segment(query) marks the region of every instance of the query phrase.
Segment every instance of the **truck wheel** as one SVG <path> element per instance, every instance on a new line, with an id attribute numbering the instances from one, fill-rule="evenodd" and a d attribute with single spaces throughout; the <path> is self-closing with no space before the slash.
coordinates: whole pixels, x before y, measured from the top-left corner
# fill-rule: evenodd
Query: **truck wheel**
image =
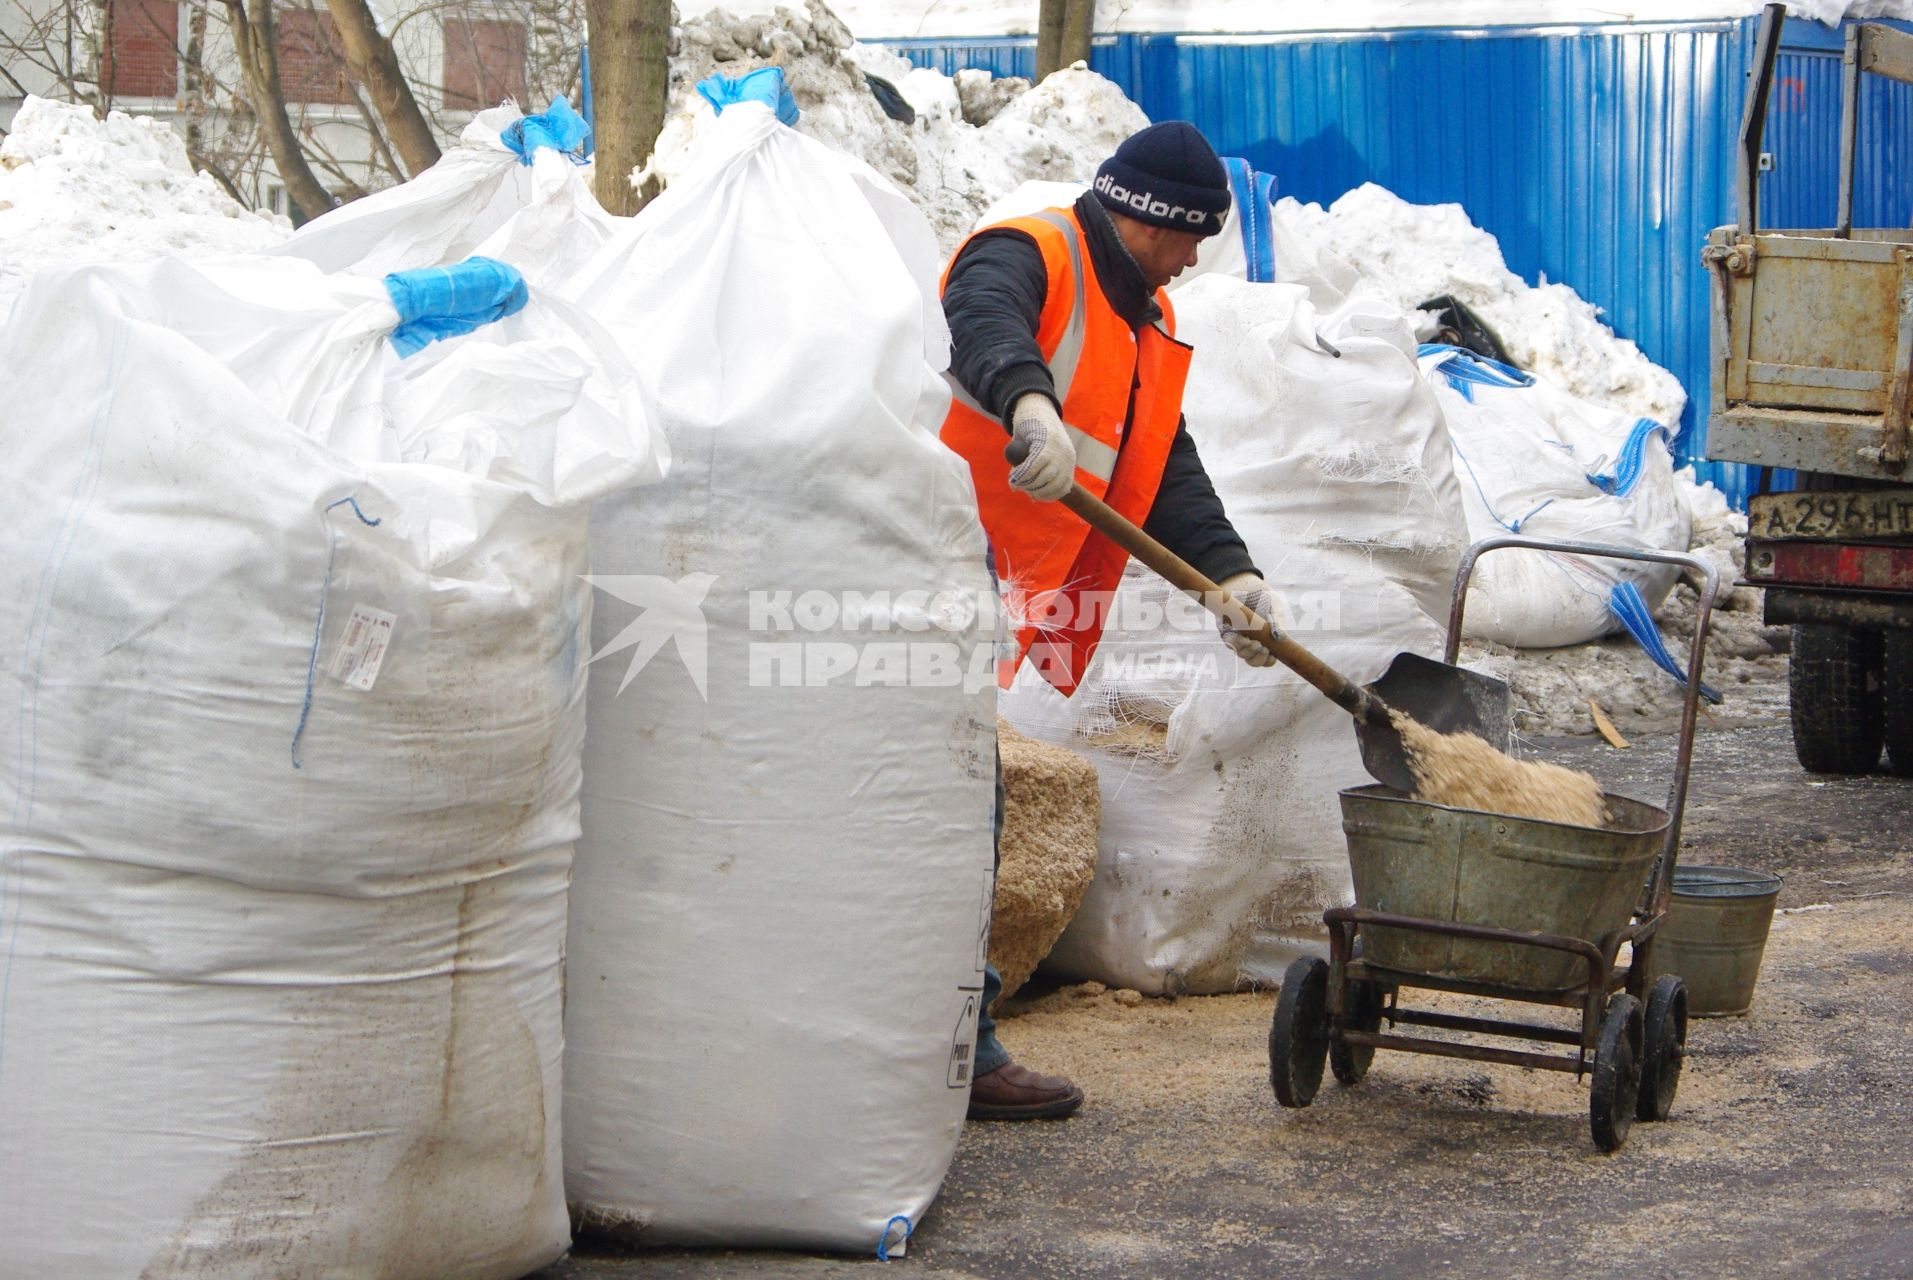
<path id="1" fill-rule="evenodd" d="M 1888 771 L 1900 776 L 1913 776 L 1913 631 L 1891 630 L 1884 635 L 1884 732 Z"/>
<path id="2" fill-rule="evenodd" d="M 1824 624 L 1795 624 L 1792 629 L 1792 650 L 1789 668 L 1790 711 L 1796 755 L 1803 768 L 1814 773 L 1858 774 L 1872 771 L 1880 758 L 1884 732 L 1883 645 L 1879 631 Z"/>

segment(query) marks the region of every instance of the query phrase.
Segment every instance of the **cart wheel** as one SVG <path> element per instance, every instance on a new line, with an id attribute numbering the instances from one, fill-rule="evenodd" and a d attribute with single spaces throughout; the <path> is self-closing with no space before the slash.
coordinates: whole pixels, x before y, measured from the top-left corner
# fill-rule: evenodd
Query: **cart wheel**
<path id="1" fill-rule="evenodd" d="M 1319 958 L 1304 957 L 1292 962 L 1285 973 L 1269 1036 L 1270 1081 L 1277 1100 L 1285 1107 L 1298 1108 L 1310 1105 L 1321 1084 L 1328 1045 L 1327 963 Z"/>
<path id="2" fill-rule="evenodd" d="M 1635 1115 L 1638 1119 L 1651 1122 L 1665 1119 L 1670 1112 L 1684 1061 L 1688 1016 L 1685 986 L 1680 976 L 1669 974 L 1659 978 L 1650 990 L 1644 1017 L 1641 1081 Z"/>
<path id="3" fill-rule="evenodd" d="M 1380 1028 L 1386 997 L 1382 984 L 1369 980 L 1359 980 L 1349 983 L 1347 1029 L 1373 1032 Z M 1373 1046 L 1347 1044 L 1331 1038 L 1328 1057 L 1335 1078 L 1344 1085 L 1355 1085 L 1363 1079 L 1373 1059 Z"/>
<path id="4" fill-rule="evenodd" d="M 1636 1110 L 1641 1081 L 1641 1045 L 1643 1037 L 1643 1017 L 1639 999 L 1622 991 L 1610 999 L 1599 1031 L 1590 1097 L 1590 1117 L 1593 1140 L 1600 1150 L 1609 1154 L 1619 1149 L 1625 1141 Z"/>

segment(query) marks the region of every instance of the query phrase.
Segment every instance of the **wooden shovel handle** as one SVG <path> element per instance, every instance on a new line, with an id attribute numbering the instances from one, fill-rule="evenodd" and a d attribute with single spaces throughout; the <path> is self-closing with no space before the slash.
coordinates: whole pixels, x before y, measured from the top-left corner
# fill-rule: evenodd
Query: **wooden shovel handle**
<path id="1" fill-rule="evenodd" d="M 1094 529 L 1223 620 L 1262 643 L 1277 659 L 1360 721 L 1387 725 L 1388 709 L 1378 698 L 1339 674 L 1306 649 L 1281 633 L 1268 621 L 1245 607 L 1217 584 L 1079 485 L 1075 483 L 1059 500 Z M 1009 461 L 1016 466 L 1027 456 L 1027 448 L 1014 439 L 1005 451 Z"/>

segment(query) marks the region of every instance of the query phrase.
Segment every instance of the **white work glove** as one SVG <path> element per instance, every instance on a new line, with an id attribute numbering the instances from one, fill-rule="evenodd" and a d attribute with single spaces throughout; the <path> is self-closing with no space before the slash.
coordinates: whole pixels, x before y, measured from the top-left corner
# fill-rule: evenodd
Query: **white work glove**
<path id="1" fill-rule="evenodd" d="M 1260 576 L 1254 573 L 1245 572 L 1233 575 L 1219 584 L 1237 603 L 1274 625 L 1275 603 L 1272 593 Z M 1265 646 L 1246 632 L 1236 630 L 1228 619 L 1218 619 L 1218 629 L 1223 639 L 1240 659 L 1249 665 L 1258 668 L 1274 665 L 1277 659 Z"/>
<path id="2" fill-rule="evenodd" d="M 1014 440 L 1027 449 L 1027 456 L 1011 470 L 1008 478 L 1011 485 L 1038 500 L 1053 501 L 1067 493 L 1072 485 L 1076 466 L 1074 445 L 1064 428 L 1054 403 L 1045 394 L 1032 392 L 1019 397 L 1013 409 L 1012 432 Z"/>

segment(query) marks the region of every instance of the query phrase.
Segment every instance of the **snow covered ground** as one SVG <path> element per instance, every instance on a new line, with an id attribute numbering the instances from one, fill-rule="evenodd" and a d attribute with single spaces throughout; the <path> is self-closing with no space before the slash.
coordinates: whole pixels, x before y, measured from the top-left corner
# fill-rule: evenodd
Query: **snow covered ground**
<path id="1" fill-rule="evenodd" d="M 286 220 L 247 211 L 206 174 L 193 172 L 182 139 L 160 120 L 113 113 L 103 123 L 85 106 L 28 98 L 0 149 L 0 318 L 35 270 L 74 262 L 135 261 L 163 255 L 193 256 L 263 249 L 285 238 L 292 230 Z"/>

